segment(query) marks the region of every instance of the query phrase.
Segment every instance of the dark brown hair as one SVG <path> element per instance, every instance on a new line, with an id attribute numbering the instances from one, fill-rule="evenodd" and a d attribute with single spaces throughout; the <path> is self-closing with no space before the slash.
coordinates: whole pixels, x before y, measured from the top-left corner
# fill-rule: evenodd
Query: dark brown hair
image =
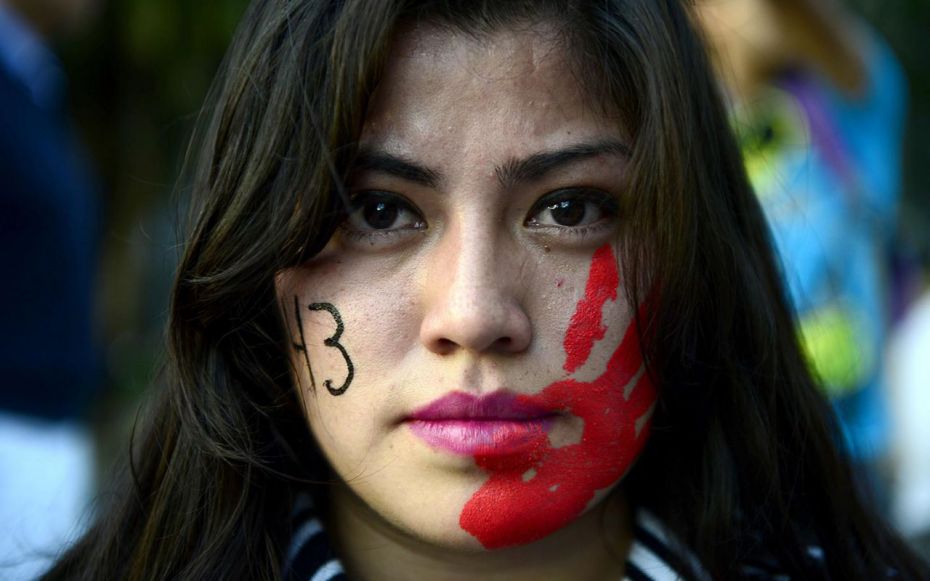
<path id="1" fill-rule="evenodd" d="M 175 284 L 171 311 L 166 389 L 157 394 L 122 481 L 91 531 L 59 561 L 46 579 L 276 579 L 290 530 L 285 527 L 295 491 L 331 476 L 313 444 L 293 388 L 286 340 L 273 286 L 275 274 L 304 260 L 330 236 L 342 206 L 340 188 L 392 38 L 400 27 L 422 21 L 479 36 L 504 27 L 547 20 L 557 25 L 574 60 L 579 82 L 625 120 L 633 141 L 630 194 L 622 204 L 624 228 L 621 260 L 631 304 L 640 304 L 647 288 L 656 307 L 639 322 L 645 356 L 661 390 L 652 439 L 624 485 L 633 502 L 652 506 L 715 577 L 726 578 L 764 549 L 792 576 L 811 578 L 804 552 L 809 539 L 823 547 L 827 574 L 838 579 L 875 579 L 892 567 L 907 579 L 925 570 L 857 497 L 848 466 L 837 451 L 836 429 L 800 354 L 762 212 L 750 189 L 700 43 L 682 3 L 675 0 L 433 0 L 256 0 L 246 13 L 216 83 L 202 132 L 192 149 L 197 154 L 190 231 Z"/>

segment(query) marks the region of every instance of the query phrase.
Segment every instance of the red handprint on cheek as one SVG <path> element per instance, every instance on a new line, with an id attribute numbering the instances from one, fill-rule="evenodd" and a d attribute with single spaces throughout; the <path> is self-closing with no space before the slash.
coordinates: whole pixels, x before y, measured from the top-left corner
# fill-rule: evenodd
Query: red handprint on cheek
<path id="1" fill-rule="evenodd" d="M 460 526 L 489 549 L 528 543 L 551 534 L 579 516 L 597 492 L 614 484 L 627 472 L 645 444 L 656 393 L 647 373 L 640 373 L 643 363 L 635 324 L 630 323 L 620 344 L 610 357 L 603 373 L 590 383 L 567 379 L 550 384 L 539 394 L 519 399 L 576 416 L 585 422 L 580 443 L 554 448 L 543 431 L 525 451 L 516 455 L 475 454 L 476 464 L 490 473 L 490 478 L 465 505 L 460 516 Z M 616 260 L 609 244 L 594 253 L 584 296 L 577 305 L 563 343 L 566 353 L 565 370 L 573 373 L 588 360 L 595 342 L 604 338 L 606 328 L 602 324 L 603 308 L 608 300 L 616 300 L 619 283 Z"/>
<path id="2" fill-rule="evenodd" d="M 593 258 L 584 296 L 579 302 L 573 315 L 563 342 L 566 358 L 563 368 L 571 374 L 587 361 L 595 342 L 603 338 L 607 328 L 602 324 L 603 308 L 607 300 L 616 301 L 619 279 L 616 262 L 609 244 L 597 249 Z"/>

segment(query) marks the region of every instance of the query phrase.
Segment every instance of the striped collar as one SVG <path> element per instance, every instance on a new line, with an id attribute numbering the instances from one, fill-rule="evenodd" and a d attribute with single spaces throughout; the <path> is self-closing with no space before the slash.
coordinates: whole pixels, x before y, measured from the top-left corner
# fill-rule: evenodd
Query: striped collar
<path id="1" fill-rule="evenodd" d="M 625 581 L 664 581 L 685 580 L 710 581 L 711 577 L 704 569 L 697 557 L 678 541 L 659 519 L 645 508 L 639 508 L 636 512 L 633 530 L 633 542 L 626 564 Z"/>
<path id="2" fill-rule="evenodd" d="M 681 557 L 682 549 L 659 519 L 645 509 L 639 509 L 636 513 L 633 531 L 633 543 L 627 559 L 624 581 L 709 581 L 710 577 L 704 570 L 695 556 L 686 550 Z M 294 533 L 286 555 L 284 570 L 286 579 L 294 581 L 343 581 L 347 579 L 341 563 L 329 542 L 321 521 L 317 516 L 308 497 L 304 496 L 299 499 L 294 512 Z"/>

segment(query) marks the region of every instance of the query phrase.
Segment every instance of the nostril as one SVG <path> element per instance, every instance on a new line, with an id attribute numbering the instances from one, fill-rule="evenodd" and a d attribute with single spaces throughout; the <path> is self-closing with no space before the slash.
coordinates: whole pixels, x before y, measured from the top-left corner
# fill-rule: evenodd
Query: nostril
<path id="1" fill-rule="evenodd" d="M 494 293 L 474 294 L 474 287 L 470 286 L 467 293 L 448 293 L 428 307 L 420 326 L 420 342 L 436 354 L 449 355 L 462 349 L 476 354 L 490 350 L 504 353 L 523 351 L 530 342 L 531 326 L 527 315 L 522 306 L 510 297 L 503 296 L 497 288 Z M 487 291 L 489 287 L 482 287 L 481 291 Z"/>
<path id="2" fill-rule="evenodd" d="M 439 351 L 443 353 L 447 353 L 451 351 L 456 347 L 456 343 L 450 339 L 444 338 L 440 338 L 436 341 L 436 345 Z"/>
<path id="3" fill-rule="evenodd" d="M 433 341 L 433 348 L 435 352 L 442 354 L 449 354 L 461 347 L 471 345 L 467 341 L 464 345 L 452 339 L 441 337 Z M 510 351 L 517 344 L 511 336 L 504 336 L 497 339 L 487 345 L 490 349 L 498 351 Z"/>

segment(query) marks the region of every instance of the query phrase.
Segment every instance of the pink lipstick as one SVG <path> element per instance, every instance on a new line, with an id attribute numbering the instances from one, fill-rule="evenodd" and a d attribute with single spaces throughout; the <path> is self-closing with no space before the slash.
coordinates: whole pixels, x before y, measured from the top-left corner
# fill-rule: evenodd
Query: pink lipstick
<path id="1" fill-rule="evenodd" d="M 413 412 L 406 420 L 413 434 L 432 447 L 459 455 L 506 455 L 524 452 L 545 442 L 546 434 L 557 414 L 552 410 L 538 405 L 510 393 L 499 391 L 483 396 L 476 396 L 461 392 L 453 392 Z"/>

